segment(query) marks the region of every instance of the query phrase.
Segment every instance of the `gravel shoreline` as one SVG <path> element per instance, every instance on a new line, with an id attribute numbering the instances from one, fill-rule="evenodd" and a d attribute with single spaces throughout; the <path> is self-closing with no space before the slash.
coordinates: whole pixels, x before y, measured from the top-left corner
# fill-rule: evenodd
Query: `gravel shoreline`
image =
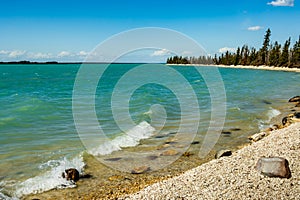
<path id="1" fill-rule="evenodd" d="M 295 123 L 286 128 L 272 131 L 270 135 L 257 142 L 247 146 L 235 152 L 229 157 L 223 157 L 219 159 L 211 161 L 186 172 L 179 176 L 163 181 L 154 184 L 134 194 L 126 196 L 119 199 L 300 199 L 300 123 Z M 292 175 L 291 179 L 271 178 L 259 174 L 255 168 L 258 159 L 262 157 L 275 157 L 282 157 L 288 160 Z"/>

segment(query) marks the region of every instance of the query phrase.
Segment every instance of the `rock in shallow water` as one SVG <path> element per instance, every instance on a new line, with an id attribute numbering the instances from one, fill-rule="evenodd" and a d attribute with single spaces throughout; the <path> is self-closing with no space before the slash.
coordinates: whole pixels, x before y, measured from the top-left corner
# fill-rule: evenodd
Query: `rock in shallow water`
<path id="1" fill-rule="evenodd" d="M 146 166 L 140 166 L 142 167 L 137 167 L 132 170 L 131 173 L 134 174 L 141 174 L 146 172 L 150 170 L 150 167 Z"/>
<path id="2" fill-rule="evenodd" d="M 75 182 L 77 182 L 79 179 L 80 178 L 78 170 L 74 168 L 69 168 L 71 169 L 66 169 L 64 173 L 62 173 L 62 177 L 65 178 L 67 179 L 65 180 L 71 180 Z"/>
<path id="3" fill-rule="evenodd" d="M 300 96 L 296 96 L 290 99 L 289 98 L 289 102 L 300 102 Z"/>
<path id="4" fill-rule="evenodd" d="M 171 150 L 167 150 L 161 153 L 160 155 L 163 156 L 174 156 L 178 154 L 179 152 L 173 149 L 169 149 Z"/>
<path id="5" fill-rule="evenodd" d="M 221 150 L 217 152 L 215 156 L 216 159 L 218 159 L 225 156 L 231 156 L 232 154 L 231 150 Z"/>
<path id="6" fill-rule="evenodd" d="M 256 169 L 262 174 L 269 177 L 289 178 L 291 177 L 291 173 L 289 168 L 289 164 L 287 160 L 285 158 L 277 157 L 271 157 L 269 158 L 263 157 L 259 159 L 256 165 Z"/>

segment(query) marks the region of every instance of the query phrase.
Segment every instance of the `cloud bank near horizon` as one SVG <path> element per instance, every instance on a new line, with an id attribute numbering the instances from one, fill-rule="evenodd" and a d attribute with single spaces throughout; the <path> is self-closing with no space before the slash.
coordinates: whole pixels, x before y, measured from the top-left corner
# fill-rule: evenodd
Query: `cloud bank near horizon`
<path id="1" fill-rule="evenodd" d="M 51 53 L 35 52 L 20 50 L 0 50 L 0 61 L 12 61 L 21 60 L 40 61 L 50 60 L 52 61 L 56 60 L 60 61 L 62 60 L 75 61 L 83 61 L 84 59 L 89 53 L 85 51 L 80 51 L 76 53 L 67 51 L 62 51 L 56 54 Z"/>

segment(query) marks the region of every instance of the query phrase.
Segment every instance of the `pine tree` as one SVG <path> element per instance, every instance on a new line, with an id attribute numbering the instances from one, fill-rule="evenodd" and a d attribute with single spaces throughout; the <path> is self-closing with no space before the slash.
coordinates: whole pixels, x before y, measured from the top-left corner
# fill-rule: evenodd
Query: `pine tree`
<path id="1" fill-rule="evenodd" d="M 268 28 L 264 37 L 264 40 L 263 45 L 260 51 L 261 59 L 261 60 L 260 64 L 262 65 L 266 65 L 268 60 L 268 51 L 270 43 L 271 30 L 269 29 Z"/>
<path id="2" fill-rule="evenodd" d="M 272 45 L 271 51 L 270 49 L 269 64 L 271 66 L 278 66 L 279 64 L 279 60 L 281 52 L 281 46 L 276 40 L 273 47 Z"/>
<path id="3" fill-rule="evenodd" d="M 240 63 L 240 47 L 238 47 L 237 50 L 235 57 L 234 65 L 239 65 Z"/>
<path id="4" fill-rule="evenodd" d="M 279 66 L 282 66 L 287 67 L 289 63 L 289 50 L 290 42 L 291 38 L 290 38 L 287 40 L 286 41 L 283 47 L 283 49 L 281 55 L 279 59 Z"/>
<path id="5" fill-rule="evenodd" d="M 297 40 L 293 47 L 292 54 L 291 63 L 292 67 L 300 67 L 300 35 L 298 41 Z"/>

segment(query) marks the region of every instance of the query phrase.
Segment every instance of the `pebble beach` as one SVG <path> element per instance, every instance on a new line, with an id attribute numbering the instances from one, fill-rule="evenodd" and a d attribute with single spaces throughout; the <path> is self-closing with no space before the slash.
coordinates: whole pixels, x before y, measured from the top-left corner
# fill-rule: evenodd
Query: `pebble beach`
<path id="1" fill-rule="evenodd" d="M 257 142 L 251 144 L 235 152 L 229 157 L 223 157 L 219 159 L 213 160 L 200 166 L 186 172 L 181 175 L 152 185 L 134 194 L 120 198 L 123 199 L 272 199 L 300 199 L 300 123 L 295 123 L 286 128 L 272 131 L 270 135 Z M 284 178 L 271 178 L 261 175 L 256 169 L 256 163 L 260 157 L 285 157 L 289 162 L 289 166 L 291 170 L 292 177 L 288 179 Z"/>

